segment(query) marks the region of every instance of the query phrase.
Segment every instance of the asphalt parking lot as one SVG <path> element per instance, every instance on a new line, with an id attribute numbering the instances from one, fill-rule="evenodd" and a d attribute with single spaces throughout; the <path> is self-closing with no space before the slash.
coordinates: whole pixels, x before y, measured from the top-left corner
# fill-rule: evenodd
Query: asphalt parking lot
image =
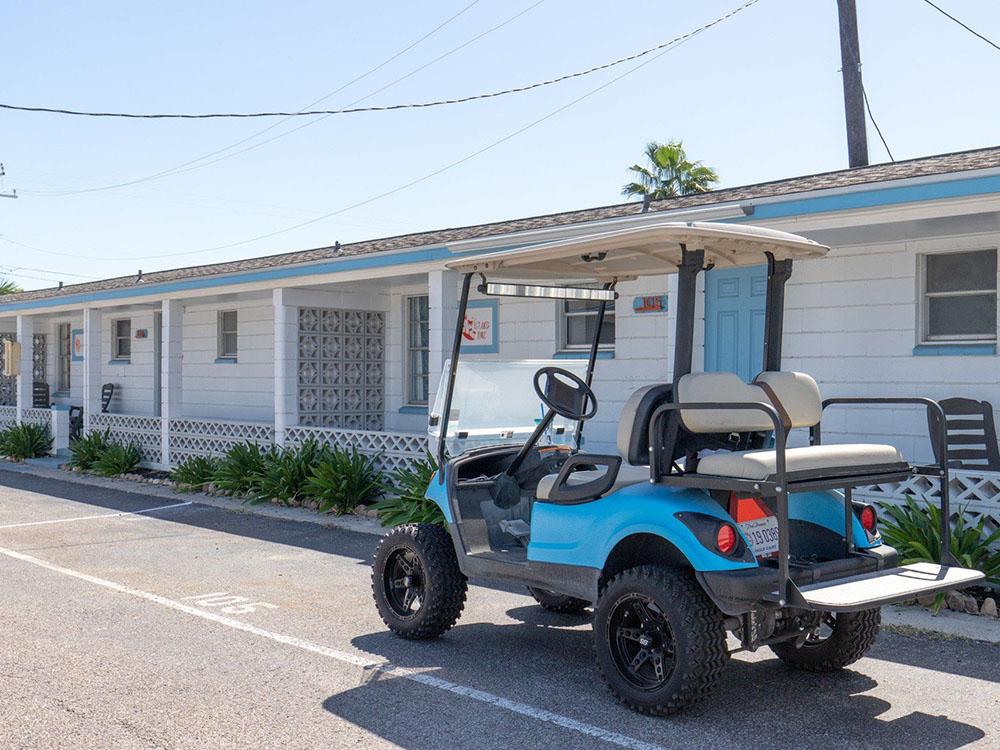
<path id="1" fill-rule="evenodd" d="M 734 656 L 720 689 L 694 710 L 670 719 L 644 718 L 617 706 L 594 671 L 587 617 L 547 614 L 518 590 L 473 585 L 461 622 L 441 640 L 427 643 L 408 643 L 386 633 L 371 601 L 368 562 L 376 540 L 371 536 L 189 504 L 183 495 L 169 501 L 0 471 L 0 748 L 478 748 L 907 748 L 1000 747 L 1000 646 L 884 633 L 870 656 L 836 676 L 816 676 L 789 671 L 768 651 Z"/>

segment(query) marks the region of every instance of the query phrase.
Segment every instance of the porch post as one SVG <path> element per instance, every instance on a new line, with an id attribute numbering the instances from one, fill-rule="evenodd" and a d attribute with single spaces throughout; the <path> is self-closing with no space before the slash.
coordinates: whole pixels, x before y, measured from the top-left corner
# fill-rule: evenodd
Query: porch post
<path id="1" fill-rule="evenodd" d="M 84 415 L 84 427 L 86 432 L 91 416 L 101 412 L 102 330 L 102 314 L 99 309 L 85 308 L 83 312 L 83 392 L 82 396 Z"/>
<path id="2" fill-rule="evenodd" d="M 161 408 L 160 412 L 161 422 L 161 464 L 171 466 L 170 447 L 170 420 L 181 416 L 183 393 L 182 389 L 183 305 L 180 300 L 163 300 L 161 304 L 161 376 L 160 380 L 161 392 L 160 396 Z"/>
<path id="3" fill-rule="evenodd" d="M 33 318 L 25 315 L 18 315 L 16 319 L 16 337 L 21 347 L 18 374 L 16 380 L 16 393 L 17 419 L 18 423 L 22 423 L 24 410 L 32 407 L 33 371 L 33 335 L 34 331 Z"/>
<path id="4" fill-rule="evenodd" d="M 440 382 L 444 363 L 450 356 L 458 307 L 458 294 L 461 275 L 457 271 L 437 270 L 428 272 L 429 306 L 429 364 L 428 368 L 429 400 L 429 407 L 433 407 L 436 395 L 430 388 L 437 389 Z"/>
<path id="5" fill-rule="evenodd" d="M 288 290 L 278 288 L 273 290 L 274 332 L 274 444 L 279 447 L 285 447 L 288 428 L 298 424 L 297 376 L 298 360 L 298 331 L 297 308 L 288 303 Z"/>

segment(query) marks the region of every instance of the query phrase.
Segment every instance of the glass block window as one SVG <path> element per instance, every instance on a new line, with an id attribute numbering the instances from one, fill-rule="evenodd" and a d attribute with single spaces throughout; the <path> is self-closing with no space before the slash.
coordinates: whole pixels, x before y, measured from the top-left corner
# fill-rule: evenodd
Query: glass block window
<path id="1" fill-rule="evenodd" d="M 298 382 L 299 386 L 299 421 L 300 425 L 365 430 L 382 430 L 384 426 L 384 342 L 385 316 L 384 312 L 309 308 L 299 308 Z"/>
<path id="2" fill-rule="evenodd" d="M 428 404 L 429 384 L 429 296 L 410 296 L 406 300 L 406 400 L 409 405 L 424 405 Z"/>
<path id="3" fill-rule="evenodd" d="M 565 300 L 559 304 L 559 340 L 561 350 L 589 350 L 596 329 L 598 310 L 601 302 L 593 300 Z M 613 349 L 615 336 L 615 309 L 614 302 L 608 302 L 600 335 L 599 344 L 602 349 Z"/>
<path id="4" fill-rule="evenodd" d="M 131 319 L 118 319 L 112 321 L 112 358 L 118 360 L 130 360 L 131 354 Z"/>
<path id="5" fill-rule="evenodd" d="M 237 333 L 238 325 L 238 318 L 237 311 L 232 310 L 228 311 L 220 311 L 218 314 L 218 359 L 237 359 L 238 341 L 238 337 Z"/>
<path id="6" fill-rule="evenodd" d="M 993 249 L 965 252 L 921 255 L 922 273 L 922 293 L 921 297 L 922 341 L 930 343 L 949 341 L 962 342 L 994 342 L 997 336 L 997 251 Z"/>

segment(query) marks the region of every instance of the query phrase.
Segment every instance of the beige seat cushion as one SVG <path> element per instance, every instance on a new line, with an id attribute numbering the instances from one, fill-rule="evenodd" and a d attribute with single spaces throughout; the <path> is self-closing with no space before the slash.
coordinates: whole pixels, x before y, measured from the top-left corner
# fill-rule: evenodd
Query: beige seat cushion
<path id="1" fill-rule="evenodd" d="M 905 461 L 902 455 L 894 446 L 875 444 L 845 444 L 841 445 L 819 445 L 786 449 L 786 472 L 795 472 L 825 469 L 848 468 L 900 463 Z M 710 475 L 752 480 L 765 480 L 776 472 L 776 452 L 772 449 L 735 452 L 719 452 L 706 456 L 699 461 L 697 473 L 701 475 Z"/>
<path id="2" fill-rule="evenodd" d="M 620 468 L 614 484 L 608 492 L 612 492 L 627 486 L 650 480 L 650 472 L 648 467 L 627 465 L 623 463 Z M 567 484 L 572 486 L 583 484 L 601 478 L 606 472 L 606 468 L 599 468 L 596 470 L 576 471 L 567 476 Z M 536 499 L 547 499 L 559 475 L 555 473 L 544 476 L 539 482 L 536 492 Z"/>

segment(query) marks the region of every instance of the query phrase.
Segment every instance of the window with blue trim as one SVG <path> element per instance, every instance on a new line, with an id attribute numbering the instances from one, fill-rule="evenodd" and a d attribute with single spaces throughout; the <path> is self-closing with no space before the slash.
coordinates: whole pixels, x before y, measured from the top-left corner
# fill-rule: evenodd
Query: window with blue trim
<path id="1" fill-rule="evenodd" d="M 559 347 L 561 351 L 576 351 L 589 350 L 595 333 L 600 302 L 593 300 L 563 300 L 559 307 Z M 600 350 L 613 350 L 615 339 L 615 311 L 614 302 L 608 302 L 599 339 Z"/>
<path id="2" fill-rule="evenodd" d="M 406 404 L 412 406 L 426 406 L 428 402 L 429 380 L 429 297 L 425 295 L 406 297 Z"/>
<path id="3" fill-rule="evenodd" d="M 971 344 L 994 343 L 997 339 L 997 249 L 920 255 L 921 299 L 920 303 L 921 333 L 920 342 L 926 344 Z"/>

